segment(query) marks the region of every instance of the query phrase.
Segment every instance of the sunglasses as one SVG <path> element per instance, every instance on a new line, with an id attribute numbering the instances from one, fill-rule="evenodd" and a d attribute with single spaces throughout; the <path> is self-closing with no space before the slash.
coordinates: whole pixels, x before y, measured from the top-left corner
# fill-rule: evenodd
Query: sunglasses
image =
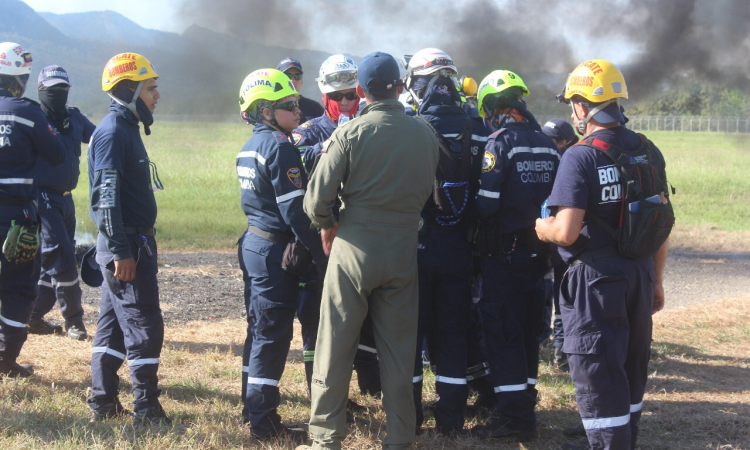
<path id="1" fill-rule="evenodd" d="M 298 81 L 303 79 L 303 74 L 301 73 L 286 73 L 287 76 L 292 80 Z"/>
<path id="2" fill-rule="evenodd" d="M 344 98 L 350 101 L 360 98 L 359 97 L 355 90 L 351 92 L 344 93 L 340 92 L 331 92 L 326 94 L 328 98 L 336 102 L 340 101 Z"/>
<path id="3" fill-rule="evenodd" d="M 273 108 L 277 110 L 279 109 L 291 112 L 295 111 L 294 110 L 299 108 L 299 101 L 295 100 L 296 101 L 291 101 L 280 103 L 273 105 Z"/>

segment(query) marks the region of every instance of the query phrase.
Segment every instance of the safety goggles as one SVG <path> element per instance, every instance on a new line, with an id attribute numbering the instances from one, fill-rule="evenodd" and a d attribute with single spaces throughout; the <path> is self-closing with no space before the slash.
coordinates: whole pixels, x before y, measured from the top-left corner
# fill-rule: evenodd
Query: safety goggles
<path id="1" fill-rule="evenodd" d="M 328 98 L 334 101 L 338 102 L 345 98 L 350 101 L 358 99 L 359 97 L 355 90 L 347 93 L 339 92 L 331 92 L 326 94 Z"/>
<path id="2" fill-rule="evenodd" d="M 316 81 L 323 82 L 337 90 L 342 90 L 348 88 L 354 88 L 357 84 L 357 71 L 350 71 L 348 72 L 337 72 L 325 75 L 323 78 L 317 78 Z"/>
<path id="3" fill-rule="evenodd" d="M 303 79 L 303 74 L 301 73 L 286 73 L 286 74 L 290 79 L 295 81 L 299 81 Z"/>
<path id="4" fill-rule="evenodd" d="M 292 112 L 296 109 L 299 108 L 299 101 L 295 100 L 296 101 L 291 101 L 280 103 L 273 105 L 273 109 L 277 110 L 279 109 L 287 111 Z"/>

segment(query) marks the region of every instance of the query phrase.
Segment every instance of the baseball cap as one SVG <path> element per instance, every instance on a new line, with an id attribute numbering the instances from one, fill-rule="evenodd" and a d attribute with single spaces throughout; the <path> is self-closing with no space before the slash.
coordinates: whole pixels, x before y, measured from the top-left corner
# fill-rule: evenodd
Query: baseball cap
<path id="1" fill-rule="evenodd" d="M 382 92 L 395 86 L 402 86 L 403 82 L 400 78 L 401 73 L 397 62 L 391 55 L 381 52 L 373 52 L 363 57 L 358 68 L 358 81 L 363 90 L 375 93 Z"/>
<path id="2" fill-rule="evenodd" d="M 67 71 L 63 67 L 56 65 L 52 65 L 44 68 L 40 71 L 38 78 L 38 83 L 48 87 L 63 83 L 70 86 L 69 78 Z"/>
<path id="3" fill-rule="evenodd" d="M 277 70 L 284 72 L 292 68 L 296 68 L 303 73 L 302 67 L 300 62 L 292 57 L 287 57 L 278 63 Z"/>
<path id="4" fill-rule="evenodd" d="M 542 128 L 543 133 L 552 138 L 561 139 L 567 142 L 577 142 L 578 139 L 572 126 L 566 120 L 554 118 L 546 122 Z"/>

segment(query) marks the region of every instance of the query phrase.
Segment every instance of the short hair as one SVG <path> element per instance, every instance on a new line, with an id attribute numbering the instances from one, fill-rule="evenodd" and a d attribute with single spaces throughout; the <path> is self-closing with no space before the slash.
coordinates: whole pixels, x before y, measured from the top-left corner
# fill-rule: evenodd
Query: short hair
<path id="1" fill-rule="evenodd" d="M 371 92 L 364 89 L 365 97 L 372 102 L 390 99 L 398 99 L 399 95 L 398 90 L 398 86 L 393 86 L 384 90 L 385 86 L 383 83 L 382 87 L 378 86 L 372 86 L 382 82 L 378 80 L 374 80 L 369 84 L 371 84 L 370 88 L 377 89 L 379 92 Z"/>

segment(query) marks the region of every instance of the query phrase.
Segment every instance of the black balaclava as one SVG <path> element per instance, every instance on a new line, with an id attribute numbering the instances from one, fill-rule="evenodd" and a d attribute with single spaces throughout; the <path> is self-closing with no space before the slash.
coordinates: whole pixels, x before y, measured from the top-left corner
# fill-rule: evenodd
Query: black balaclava
<path id="1" fill-rule="evenodd" d="M 54 127 L 63 134 L 66 135 L 70 133 L 71 129 L 69 121 L 69 115 L 66 106 L 69 90 L 68 86 L 58 85 L 48 87 L 41 85 L 38 91 L 38 96 L 43 112 Z"/>
<path id="2" fill-rule="evenodd" d="M 117 84 L 113 90 L 109 94 L 112 99 L 119 104 L 132 111 L 136 116 L 144 125 L 144 131 L 146 135 L 151 135 L 150 128 L 154 121 L 153 116 L 144 102 L 139 96 L 141 90 L 145 81 L 137 82 L 131 82 L 128 80 L 123 80 Z M 133 85 L 135 85 L 135 90 L 132 90 Z M 133 100 L 135 97 L 135 105 Z"/>

